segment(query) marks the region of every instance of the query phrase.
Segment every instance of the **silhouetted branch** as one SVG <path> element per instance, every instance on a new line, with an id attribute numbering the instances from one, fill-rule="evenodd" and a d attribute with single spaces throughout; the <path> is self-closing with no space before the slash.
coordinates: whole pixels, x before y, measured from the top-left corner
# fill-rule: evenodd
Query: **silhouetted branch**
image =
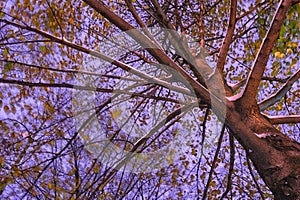
<path id="1" fill-rule="evenodd" d="M 178 102 L 180 101 L 169 98 L 152 96 L 153 95 L 145 95 L 140 93 L 130 92 L 123 89 L 122 90 L 116 89 L 109 89 L 96 87 L 88 86 L 83 86 L 66 83 L 39 83 L 22 81 L 18 80 L 6 79 L 0 78 L 0 83 L 4 83 L 21 85 L 25 86 L 34 87 L 40 87 L 59 88 L 67 88 L 79 90 L 90 91 L 101 92 L 106 93 L 123 94 L 127 94 L 133 96 L 149 98 L 157 100 L 164 100 L 176 103 L 180 103 Z M 184 103 L 185 102 L 181 103 L 184 104 Z"/>

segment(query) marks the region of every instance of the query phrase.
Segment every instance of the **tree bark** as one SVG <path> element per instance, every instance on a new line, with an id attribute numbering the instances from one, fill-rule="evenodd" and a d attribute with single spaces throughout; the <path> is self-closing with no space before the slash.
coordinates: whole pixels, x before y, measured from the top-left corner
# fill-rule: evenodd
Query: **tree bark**
<path id="1" fill-rule="evenodd" d="M 257 107 L 253 109 L 251 113 L 246 114 L 245 112 L 241 112 L 243 108 L 239 101 L 228 103 L 228 110 L 226 124 L 235 138 L 242 144 L 253 163 L 256 169 L 264 181 L 273 193 L 276 200 L 296 200 L 300 199 L 300 144 L 293 140 L 276 129 L 264 116 L 260 114 Z"/>

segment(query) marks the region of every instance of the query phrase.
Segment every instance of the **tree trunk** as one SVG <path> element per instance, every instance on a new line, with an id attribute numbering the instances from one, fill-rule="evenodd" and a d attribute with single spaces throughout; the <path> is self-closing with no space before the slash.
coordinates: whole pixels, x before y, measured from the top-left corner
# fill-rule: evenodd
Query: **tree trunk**
<path id="1" fill-rule="evenodd" d="M 260 114 L 257 107 L 252 109 L 251 111 L 246 111 L 242 109 L 246 106 L 242 106 L 240 102 L 236 102 L 233 104 L 229 104 L 226 123 L 234 136 L 242 145 L 245 149 L 261 177 L 270 189 L 274 195 L 276 200 L 296 200 L 300 199 L 300 144 L 290 138 L 279 131 L 266 119 Z"/>

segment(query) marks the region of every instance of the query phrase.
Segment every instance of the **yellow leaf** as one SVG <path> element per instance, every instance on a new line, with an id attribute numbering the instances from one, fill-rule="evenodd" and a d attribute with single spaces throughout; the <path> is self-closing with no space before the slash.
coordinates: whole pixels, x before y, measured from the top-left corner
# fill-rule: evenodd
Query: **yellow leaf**
<path id="1" fill-rule="evenodd" d="M 116 110 L 115 110 L 111 112 L 111 116 L 115 119 L 119 118 L 122 113 L 122 110 L 118 109 Z"/>
<path id="2" fill-rule="evenodd" d="M 107 30 L 108 29 L 110 24 L 108 23 L 110 22 L 105 21 L 104 26 Z"/>
<path id="3" fill-rule="evenodd" d="M 94 172 L 97 173 L 100 171 L 100 166 L 98 165 L 96 165 L 93 169 Z"/>
<path id="4" fill-rule="evenodd" d="M 294 68 L 295 66 L 295 64 L 293 64 L 292 63 L 291 68 Z"/>
<path id="5" fill-rule="evenodd" d="M 212 181 L 209 185 L 213 187 L 217 186 L 216 185 L 216 182 L 214 181 Z"/>
<path id="6" fill-rule="evenodd" d="M 274 54 L 277 59 L 279 59 L 281 55 L 281 53 L 279 52 L 275 52 L 275 54 Z"/>
<path id="7" fill-rule="evenodd" d="M 0 168 L 5 162 L 5 157 L 4 156 L 0 156 Z"/>
<path id="8" fill-rule="evenodd" d="M 41 185 L 42 188 L 46 189 L 46 186 L 45 182 L 42 182 Z"/>
<path id="9" fill-rule="evenodd" d="M 52 183 L 50 181 L 48 184 L 48 187 L 50 190 L 54 188 Z"/>
<path id="10" fill-rule="evenodd" d="M 172 155 L 168 154 L 167 159 L 168 163 L 171 164 L 173 163 L 173 160 Z"/>
<path id="11" fill-rule="evenodd" d="M 295 48 L 298 47 L 298 43 L 296 42 L 294 42 L 290 45 Z"/>
<path id="12" fill-rule="evenodd" d="M 286 52 L 289 54 L 292 54 L 293 52 L 294 51 L 290 48 L 288 48 Z"/>
<path id="13" fill-rule="evenodd" d="M 73 25 L 74 25 L 74 19 L 73 18 L 69 18 L 68 22 Z"/>
<path id="14" fill-rule="evenodd" d="M 30 4 L 30 0 L 24 0 L 24 5 L 26 6 Z"/>
<path id="15" fill-rule="evenodd" d="M 51 114 L 55 112 L 55 108 L 51 105 L 50 105 L 46 102 L 44 102 L 44 106 L 46 110 L 50 112 Z"/>

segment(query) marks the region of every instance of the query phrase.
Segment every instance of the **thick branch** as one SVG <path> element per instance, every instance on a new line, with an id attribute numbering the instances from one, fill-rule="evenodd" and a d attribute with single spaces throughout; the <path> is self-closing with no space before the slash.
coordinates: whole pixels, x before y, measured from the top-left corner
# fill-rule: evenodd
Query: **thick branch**
<path id="1" fill-rule="evenodd" d="M 300 79 L 300 69 L 298 69 L 298 71 L 288 79 L 286 83 L 274 94 L 259 103 L 259 108 L 261 111 L 264 110 L 270 106 L 281 100 L 285 95 L 291 88 L 294 82 Z"/>
<path id="2" fill-rule="evenodd" d="M 169 66 L 179 73 L 192 87 L 196 91 L 201 95 L 201 97 L 205 103 L 210 103 L 210 96 L 208 90 L 196 81 L 184 70 L 177 64 L 164 52 L 147 37 L 139 31 L 137 30 L 131 25 L 117 15 L 106 6 L 103 1 L 93 0 L 83 0 L 98 12 L 123 31 L 127 31 L 126 33 L 129 35 L 145 48 L 159 63 Z"/>
<path id="3" fill-rule="evenodd" d="M 277 39 L 284 20 L 287 12 L 292 5 L 292 0 L 282 0 L 279 4 L 269 29 L 261 45 L 253 64 L 252 69 L 248 77 L 246 86 L 243 92 L 242 98 L 246 104 L 250 107 L 256 104 L 256 97 L 259 85 L 262 77 L 265 70 L 269 55 Z"/>
<path id="4" fill-rule="evenodd" d="M 237 1 L 238 0 L 231 0 L 230 13 L 230 17 L 226 35 L 220 50 L 219 57 L 217 63 L 217 68 L 222 75 L 223 73 L 224 67 L 226 59 L 226 56 L 229 49 L 229 47 L 231 43 L 235 28 L 236 19 Z"/>
<path id="5" fill-rule="evenodd" d="M 196 79 L 200 84 L 208 86 L 211 92 L 215 94 L 218 98 L 222 99 L 226 94 L 230 95 L 231 91 L 230 89 L 223 79 L 222 73 L 218 73 L 218 70 L 214 71 L 212 67 L 207 64 L 206 57 L 207 54 L 204 48 L 201 48 L 197 56 L 193 53 L 192 53 L 187 44 L 185 38 L 181 38 L 175 31 L 171 31 L 169 39 L 179 55 L 185 59 L 188 63 L 197 79 Z M 167 16 L 163 11 L 160 6 L 157 0 L 151 0 L 151 1 L 155 8 L 157 13 L 157 18 L 162 22 L 163 26 L 173 30 L 174 28 Z"/>
<path id="6" fill-rule="evenodd" d="M 190 50 L 185 40 L 186 40 L 184 33 L 184 30 L 182 30 L 183 34 L 182 37 L 177 33 L 175 28 L 168 18 L 167 16 L 161 8 L 157 0 L 151 0 L 152 3 L 155 9 L 157 19 L 161 24 L 164 27 L 175 31 L 170 31 L 170 34 L 168 34 L 168 38 L 176 50 L 178 55 L 179 55 L 184 58 L 187 63 L 190 64 L 191 69 L 197 79 L 197 81 L 203 85 L 205 85 L 205 81 L 208 77 L 213 71 L 206 61 L 205 58 L 196 58 L 195 54 L 193 55 Z"/>
<path id="7" fill-rule="evenodd" d="M 296 123 L 300 123 L 300 115 L 296 115 L 280 116 L 271 116 L 263 114 L 265 115 L 263 116 L 266 116 L 269 120 L 271 124 L 279 124 Z"/>

